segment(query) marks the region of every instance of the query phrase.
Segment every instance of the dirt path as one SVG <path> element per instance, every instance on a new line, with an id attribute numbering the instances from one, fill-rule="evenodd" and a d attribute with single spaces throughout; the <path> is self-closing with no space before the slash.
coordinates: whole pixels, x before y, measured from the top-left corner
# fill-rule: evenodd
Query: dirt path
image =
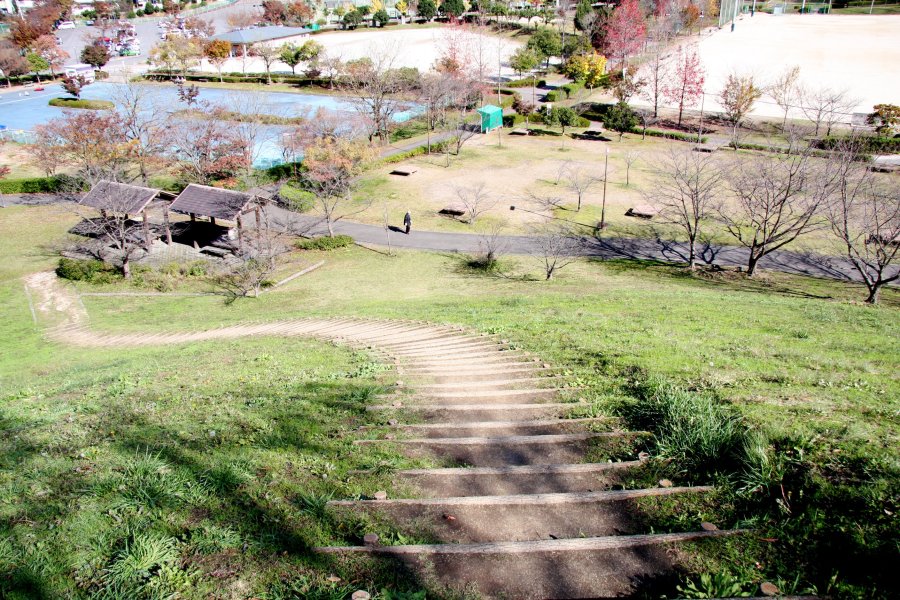
<path id="1" fill-rule="evenodd" d="M 572 418 L 589 406 L 580 402 L 551 365 L 495 336 L 466 332 L 462 328 L 417 322 L 346 318 L 307 318 L 185 332 L 109 334 L 90 330 L 88 316 L 75 291 L 47 272 L 25 278 L 39 322 L 45 324 L 47 336 L 58 343 L 120 348 L 266 335 L 305 336 L 342 343 L 380 354 L 385 362 L 393 364 L 404 381 L 369 408 L 375 422 L 386 423 L 389 430 L 380 439 L 360 440 L 358 444 L 388 444 L 407 455 L 432 457 L 441 467 L 397 472 L 395 479 L 418 491 L 415 498 L 332 501 L 330 511 L 377 511 L 385 514 L 406 535 L 435 543 L 383 546 L 372 540 L 358 546 L 317 548 L 319 552 L 342 556 L 368 552 L 398 561 L 418 575 L 424 587 L 474 591 L 486 598 L 587 598 L 632 595 L 641 592 L 641 582 L 650 582 L 671 572 L 677 561 L 673 546 L 684 541 L 733 533 L 700 530 L 661 534 L 649 532 L 638 517 L 640 497 L 705 493 L 709 488 L 658 487 L 635 490 L 617 490 L 640 461 L 585 462 L 587 455 L 620 454 L 641 434 L 618 430 L 615 419 L 599 416 Z"/>

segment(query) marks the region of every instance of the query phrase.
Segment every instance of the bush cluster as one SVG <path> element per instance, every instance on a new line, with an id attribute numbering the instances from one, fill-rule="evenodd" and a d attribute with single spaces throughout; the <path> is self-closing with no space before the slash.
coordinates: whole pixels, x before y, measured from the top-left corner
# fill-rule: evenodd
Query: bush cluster
<path id="1" fill-rule="evenodd" d="M 119 271 L 114 267 L 100 260 L 88 259 L 75 259 L 62 257 L 59 261 L 58 265 L 56 269 L 56 274 L 61 278 L 76 281 L 83 281 L 91 283 L 108 283 L 120 277 Z"/>
<path id="2" fill-rule="evenodd" d="M 900 153 L 900 136 L 890 137 L 860 137 L 855 140 L 860 146 L 860 151 L 864 152 L 880 154 L 893 154 Z M 846 142 L 846 138 L 832 136 L 819 139 L 812 142 L 812 146 L 818 149 L 825 150 L 832 150 L 838 147 L 844 142 Z"/>
<path id="3" fill-rule="evenodd" d="M 48 105 L 63 108 L 70 108 L 94 110 L 108 110 L 114 108 L 114 103 L 104 100 L 95 100 L 64 98 L 54 98 L 49 101 Z"/>
<path id="4" fill-rule="evenodd" d="M 530 87 L 535 83 L 537 87 L 542 87 L 546 85 L 546 80 L 540 79 L 535 82 L 532 78 L 522 78 L 524 79 L 514 80 L 503 84 L 504 86 L 509 88 Z"/>
<path id="5" fill-rule="evenodd" d="M 317 250 L 326 251 L 349 246 L 354 242 L 353 238 L 348 235 L 339 235 L 332 237 L 326 236 L 297 241 L 296 248 L 304 250 Z"/>
<path id="6" fill-rule="evenodd" d="M 649 136 L 688 142 L 697 142 L 697 134 L 651 129 L 647 129 L 646 131 L 640 127 L 635 127 L 630 130 L 631 133 L 640 134 Z M 706 136 L 701 136 L 699 142 L 700 143 L 706 143 L 708 139 Z"/>
<path id="7" fill-rule="evenodd" d="M 560 90 L 550 90 L 545 96 L 546 102 L 555 103 L 561 101 L 565 96 L 565 92 Z"/>
<path id="8" fill-rule="evenodd" d="M 584 89 L 584 82 L 579 81 L 574 82 L 562 85 L 559 89 L 565 92 L 567 98 L 571 98 L 578 92 Z"/>

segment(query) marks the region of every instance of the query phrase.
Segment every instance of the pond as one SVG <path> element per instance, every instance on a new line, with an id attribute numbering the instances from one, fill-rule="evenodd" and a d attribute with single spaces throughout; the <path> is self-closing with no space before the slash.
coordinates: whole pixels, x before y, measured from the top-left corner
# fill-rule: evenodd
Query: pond
<path id="1" fill-rule="evenodd" d="M 306 116 L 321 108 L 329 111 L 349 113 L 356 111 L 347 99 L 337 96 L 273 92 L 250 92 L 202 87 L 199 96 L 201 101 L 222 105 L 231 110 L 240 111 L 241 105 L 254 104 L 258 112 L 286 117 Z M 31 131 L 38 125 L 45 123 L 64 114 L 64 109 L 47 105 L 50 99 L 69 96 L 59 84 L 49 84 L 40 93 L 31 89 L 23 91 L 0 91 L 0 129 Z M 282 154 L 278 139 L 286 128 L 273 126 L 266 129 L 268 134 L 256 144 L 254 166 L 267 167 L 282 162 Z M 157 102 L 175 111 L 186 108 L 185 104 L 179 102 L 175 85 L 149 85 Z M 84 88 L 81 98 L 96 100 L 114 100 L 122 84 L 98 82 Z M 397 122 L 407 121 L 415 112 L 415 107 L 408 111 L 397 113 L 394 118 Z M 245 94 L 254 96 L 254 102 L 243 102 L 239 99 Z"/>

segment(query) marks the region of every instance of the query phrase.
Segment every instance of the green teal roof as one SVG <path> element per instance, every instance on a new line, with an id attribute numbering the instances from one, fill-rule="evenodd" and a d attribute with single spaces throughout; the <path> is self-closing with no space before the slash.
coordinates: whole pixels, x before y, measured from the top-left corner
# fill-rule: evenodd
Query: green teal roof
<path id="1" fill-rule="evenodd" d="M 499 113 L 502 113 L 503 109 L 501 107 L 494 105 L 486 105 L 476 110 L 480 113 L 487 115 L 491 115 Z"/>

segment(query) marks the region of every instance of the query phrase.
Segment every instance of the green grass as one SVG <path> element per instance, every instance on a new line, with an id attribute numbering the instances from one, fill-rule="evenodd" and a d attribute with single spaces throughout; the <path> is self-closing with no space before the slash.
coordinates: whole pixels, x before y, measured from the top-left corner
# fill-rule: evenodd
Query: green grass
<path id="1" fill-rule="evenodd" d="M 110 110 L 114 108 L 114 102 L 103 100 L 93 100 L 69 98 L 55 98 L 50 100 L 48 104 L 55 107 L 74 109 L 101 110 Z"/>
<path id="2" fill-rule="evenodd" d="M 694 581 L 703 572 L 723 572 L 750 591 L 763 579 L 800 582 L 794 587 L 847 597 L 889 597 L 900 475 L 896 445 L 900 432 L 899 291 L 886 289 L 883 307 L 865 306 L 861 286 L 773 273 L 751 281 L 732 273 L 699 273 L 655 263 L 581 261 L 565 268 L 553 282 L 538 281 L 535 261 L 504 257 L 501 275 L 470 270 L 467 256 L 400 252 L 391 257 L 356 247 L 335 253 L 321 253 L 325 266 L 270 293 L 227 305 L 218 297 L 83 297 L 93 328 L 112 331 L 181 330 L 310 315 L 356 315 L 426 320 L 500 334 L 554 364 L 565 366 L 599 413 L 614 412 L 655 433 L 647 448 L 675 459 L 663 474 L 680 484 L 717 482 L 723 490 L 710 504 L 661 505 L 645 515 L 657 531 L 713 520 L 721 527 L 753 527 L 757 535 L 695 545 L 689 565 Z M 16 569 L 13 581 L 45 584 L 50 593 L 76 581 L 83 596 L 101 589 L 113 575 L 132 586 L 136 565 L 151 563 L 157 586 L 176 585 L 188 597 L 220 593 L 228 581 L 199 575 L 220 567 L 235 570 L 253 592 L 286 573 L 317 586 L 336 565 L 315 563 L 303 550 L 310 543 L 354 540 L 364 526 L 395 536 L 386 524 L 334 523 L 320 511 L 323 496 L 365 493 L 386 480 L 347 477 L 347 469 L 391 460 L 389 454 L 348 452 L 366 393 L 391 379 L 365 356 L 301 340 L 261 339 L 131 351 L 79 350 L 46 344 L 33 326 L 19 276 L 56 264 L 39 244 L 63 236 L 73 217 L 61 208 L 11 208 L 0 215 L 0 311 L 0 377 L 4 464 L 0 470 L 0 538 L 12 537 L 0 550 L 0 569 Z M 357 565 L 337 572 L 345 579 L 391 583 L 383 570 Z M 303 251 L 307 260 L 318 261 L 319 252 Z M 98 288 L 77 283 L 82 292 Z"/>

